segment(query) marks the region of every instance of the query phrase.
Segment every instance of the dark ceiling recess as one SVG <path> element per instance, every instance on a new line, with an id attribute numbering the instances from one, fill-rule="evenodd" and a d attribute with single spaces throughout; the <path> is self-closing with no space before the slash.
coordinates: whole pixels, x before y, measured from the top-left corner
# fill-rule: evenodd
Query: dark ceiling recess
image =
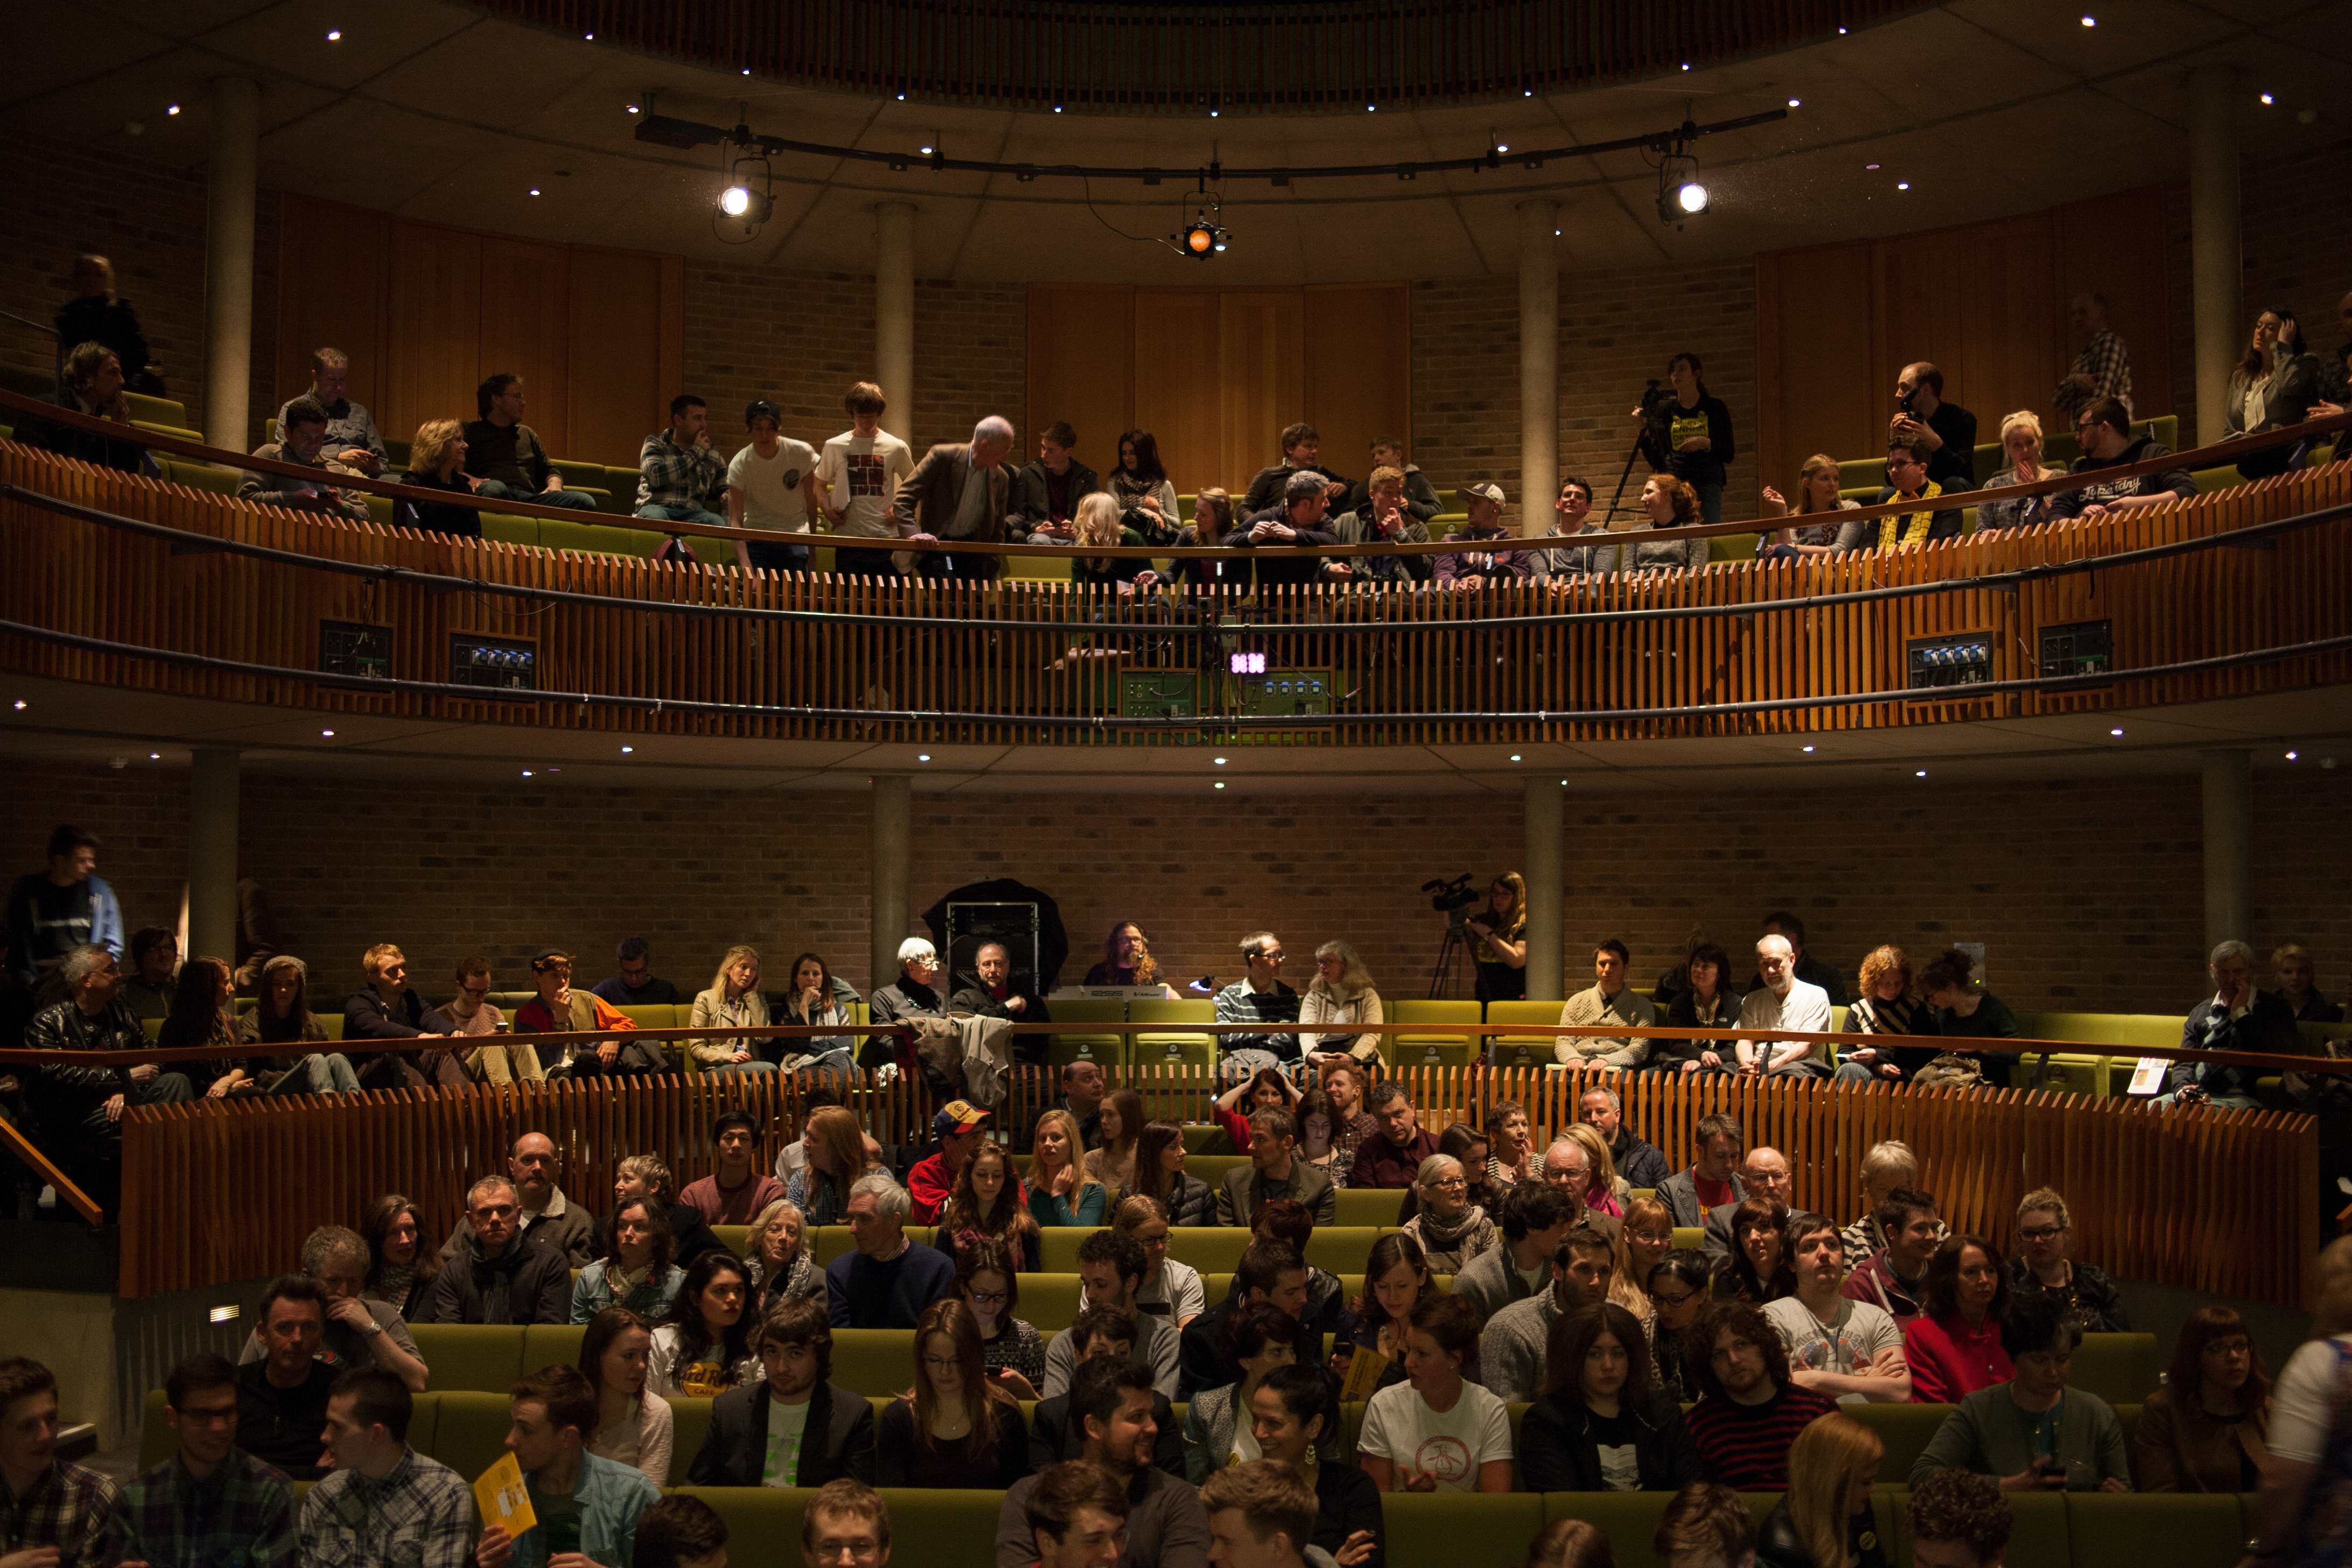
<path id="1" fill-rule="evenodd" d="M 1817 42 L 1925 7 L 1922 0 L 1480 0 L 1466 3 L 1334 0 L 1320 5 L 1153 4 L 1091 5 L 1037 0 L 702 0 L 689 6 L 647 0 L 475 0 L 483 10 L 598 44 L 791 84 L 919 101 L 1034 110 L 1151 115 L 1359 112 L 1500 100 L 1676 72 Z"/>

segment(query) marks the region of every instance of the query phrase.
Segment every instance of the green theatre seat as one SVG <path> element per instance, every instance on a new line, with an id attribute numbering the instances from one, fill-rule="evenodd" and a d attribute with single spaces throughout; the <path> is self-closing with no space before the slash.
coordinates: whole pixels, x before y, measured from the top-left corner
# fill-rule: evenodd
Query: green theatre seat
<path id="1" fill-rule="evenodd" d="M 452 1390 L 440 1394 L 433 1457 L 470 1480 L 481 1474 L 505 1451 L 505 1438 L 511 1426 L 511 1403 L 505 1390 L 495 1393 Z"/>
<path id="2" fill-rule="evenodd" d="M 779 1568 L 800 1563 L 798 1545 L 804 1506 L 814 1491 L 797 1488 L 738 1487 L 714 1488 L 677 1487 L 675 1494 L 698 1498 L 711 1507 L 728 1528 L 730 1562 L 749 1568 Z M 683 1477 L 691 1465 L 691 1456 L 681 1447 L 674 1449 L 673 1479 Z M 897 1540 L 894 1529 L 893 1555 L 897 1555 Z"/>
<path id="3" fill-rule="evenodd" d="M 419 1323 L 410 1326 L 420 1353 L 430 1372 L 429 1387 L 437 1390 L 488 1390 L 504 1394 L 523 1373 L 523 1332 L 511 1325 L 448 1325 Z"/>
<path id="4" fill-rule="evenodd" d="M 883 1494 L 890 1510 L 892 1562 L 926 1568 L 989 1568 L 993 1562 L 993 1542 L 1004 1494 L 995 1490 L 892 1489 Z M 779 1553 L 777 1568 L 799 1559 L 796 1534 L 784 1552 Z"/>
<path id="5" fill-rule="evenodd" d="M 669 1477 L 672 1482 L 682 1481 L 702 1447 L 709 1426 L 712 1398 L 672 1396 L 667 1400 L 673 1415 L 673 1456 Z"/>
<path id="6" fill-rule="evenodd" d="M 912 1330 L 872 1330 L 833 1329 L 833 1342 L 831 1383 L 869 1397 L 886 1396 L 908 1389 L 913 1381 L 914 1333 Z"/>
<path id="7" fill-rule="evenodd" d="M 1545 1499 L 1539 1494 L 1411 1493 L 1391 1492 L 1381 1497 L 1387 1560 L 1404 1568 L 1517 1568 L 1525 1561 L 1528 1545 L 1544 1524 Z"/>
<path id="8" fill-rule="evenodd" d="M 574 1366 L 578 1365 L 586 1325 L 547 1324 L 528 1326 L 522 1330 L 521 1364 L 526 1374 L 553 1364 Z"/>
<path id="9" fill-rule="evenodd" d="M 2239 1560 L 2247 1533 L 2238 1496 L 2231 1495 L 2179 1494 L 2119 1495 L 2088 1492 L 2065 1495 L 2073 1568 L 2105 1568 L 2120 1563 L 2226 1564 Z"/>
<path id="10" fill-rule="evenodd" d="M 710 1227 L 719 1240 L 739 1258 L 749 1257 L 751 1227 L 747 1226 L 718 1226 Z"/>
<path id="11" fill-rule="evenodd" d="M 1703 1250 L 1705 1236 L 1704 1227 L 1675 1226 L 1673 1233 L 1673 1247 Z"/>
<path id="12" fill-rule="evenodd" d="M 1030 1323 L 1047 1338 L 1074 1322 L 1082 1306 L 1082 1287 L 1078 1277 L 1073 1273 L 1025 1273 L 1020 1276 L 1018 1286 L 1019 1301 L 1013 1315 Z"/>
<path id="13" fill-rule="evenodd" d="M 1336 1221 L 1339 1226 L 1356 1228 L 1395 1228 L 1400 1225 L 1399 1211 L 1403 1195 L 1402 1189 L 1350 1188 L 1339 1189 L 1335 1194 Z"/>
<path id="14" fill-rule="evenodd" d="M 1124 1065 L 1129 1053 L 1125 1037 L 1117 1034 L 1058 1034 L 1048 1037 L 1045 1060 L 1055 1068 L 1079 1059 L 1094 1060 L 1108 1069 Z M 1097 1023 L 1124 1023 L 1127 1005 L 1123 999 L 1092 999 L 1081 998 L 1052 1003 L 1053 1022 L 1063 1024 Z"/>
<path id="15" fill-rule="evenodd" d="M 2159 1386 L 2160 1365 L 2155 1336 L 2151 1333 L 2095 1333 L 2084 1335 L 2072 1360 L 2071 1384 L 2116 1405 L 2138 1405 Z"/>
<path id="16" fill-rule="evenodd" d="M 1546 1067 L 1557 1061 L 1554 1040 L 1539 1036 L 1487 1037 L 1496 1067 Z M 1486 1022 L 1502 1025 L 1558 1026 L 1564 1004 L 1545 1001 L 1503 1000 L 1487 1004 Z"/>
<path id="17" fill-rule="evenodd" d="M 661 545 L 665 535 L 632 527 L 544 519 L 538 520 L 541 545 L 547 549 L 643 558 L 651 556 Z"/>
<path id="18" fill-rule="evenodd" d="M 241 472 L 191 460 L 165 457 L 158 458 L 165 479 L 170 482 L 225 496 L 235 496 L 242 479 Z"/>
<path id="19" fill-rule="evenodd" d="M 1886 1449 L 1879 1469 L 1879 1476 L 1898 1481 L 1908 1477 L 1913 1462 L 1924 1452 L 1954 1407 L 1946 1404 L 1868 1403 L 1842 1405 L 1840 1410 L 1877 1434 Z"/>
<path id="20" fill-rule="evenodd" d="M 1443 999 L 1406 999 L 1394 1002 L 1391 1023 L 1411 1026 L 1414 1032 L 1381 1037 L 1381 1058 L 1391 1065 L 1429 1065 L 1459 1066 L 1467 1063 L 1481 1017 L 1481 1004 L 1474 1000 Z"/>

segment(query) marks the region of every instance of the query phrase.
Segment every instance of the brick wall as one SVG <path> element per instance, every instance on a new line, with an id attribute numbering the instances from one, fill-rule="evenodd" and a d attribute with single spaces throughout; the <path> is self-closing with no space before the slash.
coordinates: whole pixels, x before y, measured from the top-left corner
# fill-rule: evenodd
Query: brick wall
<path id="1" fill-rule="evenodd" d="M 202 428 L 205 190 L 202 165 L 181 168 L 80 143 L 12 137 L 0 151 L 0 184 L 10 195 L 0 205 L 0 307 L 46 323 L 69 297 L 73 258 L 92 248 L 113 261 L 119 293 L 135 306 L 152 356 L 163 364 L 167 395 L 185 403 L 191 426 Z M 276 313 L 277 193 L 264 189 L 257 207 L 252 407 L 259 416 L 268 400 Z M 0 318 L 0 353 L 8 363 L 47 373 L 54 365 L 54 338 Z"/>
<path id="2" fill-rule="evenodd" d="M 1791 817 L 1786 798 L 1759 792 L 1576 797 L 1569 803 L 1568 967 L 1573 982 L 1600 934 L 1626 940 L 1644 985 L 1676 957 L 1694 925 L 1738 952 L 1768 910 L 1791 906 L 1809 921 L 1811 949 L 1849 973 L 1870 946 L 1891 939 L 1923 962 L 1942 942 L 1985 942 L 1993 989 L 2019 1008 L 2180 1012 L 2200 994 L 2202 934 L 2199 781 L 2187 775 L 2099 782 L 1905 787 L 1901 802 L 1845 791 L 1837 809 Z M 266 884 L 291 948 L 312 961 L 323 992 L 354 984 L 360 952 L 377 939 L 400 941 L 425 985 L 438 989 L 456 959 L 480 951 L 518 986 L 528 952 L 547 942 L 575 945 L 597 976 L 620 935 L 652 936 L 663 973 L 699 989 L 726 944 L 749 940 L 776 965 L 810 948 L 866 986 L 867 803 L 861 795 L 441 786 L 255 775 L 244 785 L 245 866 Z M 1066 979 L 1077 980 L 1113 920 L 1140 920 L 1171 978 L 1234 974 L 1234 942 L 1262 924 L 1283 935 L 1303 986 L 1317 942 L 1339 934 L 1355 942 L 1390 998 L 1423 995 L 1443 927 L 1416 889 L 1425 878 L 1471 870 L 1482 879 L 1519 861 L 1522 827 L 1514 806 L 1458 796 L 1265 797 L 918 795 L 909 904 L 919 912 L 957 885 L 1007 875 L 1055 898 L 1075 949 Z M 130 926 L 176 922 L 185 866 L 186 779 L 139 758 L 122 771 L 37 764 L 15 768 L 3 866 L 37 867 L 49 825 L 72 819 L 106 839 L 100 871 L 117 885 Z M 2255 944 L 2308 944 L 2331 995 L 2352 987 L 2352 917 L 2340 896 L 2340 868 L 2352 860 L 2352 774 L 2304 764 L 2256 774 Z"/>

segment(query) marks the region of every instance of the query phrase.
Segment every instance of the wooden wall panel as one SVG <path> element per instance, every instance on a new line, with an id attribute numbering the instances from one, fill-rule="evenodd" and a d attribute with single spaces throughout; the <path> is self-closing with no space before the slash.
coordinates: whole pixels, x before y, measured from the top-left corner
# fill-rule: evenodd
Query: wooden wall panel
<path id="1" fill-rule="evenodd" d="M 385 379 L 382 405 L 373 410 L 381 431 L 406 437 L 425 420 L 440 417 L 473 417 L 479 362 L 478 341 L 483 235 L 422 225 L 396 222 L 392 228 L 386 314 Z"/>
<path id="2" fill-rule="evenodd" d="M 2055 385 L 2080 346 L 2065 321 L 2068 301 L 2078 289 L 2103 292 L 2134 357 L 2135 400 L 2142 412 L 2168 410 L 2172 382 L 2164 205 L 2159 190 L 2124 193 L 2010 218 L 1883 239 L 1758 256 L 1759 447 L 1768 482 L 1787 489 L 1805 455 L 1824 449 L 1846 458 L 1878 456 L 1899 370 L 1913 360 L 1933 360 L 1945 373 L 1949 397 L 1979 415 L 1979 441 L 1992 443 L 2005 413 L 2030 408 L 2051 425 Z"/>
<path id="3" fill-rule="evenodd" d="M 1360 479 L 1370 470 L 1369 446 L 1377 436 L 1407 437 L 1411 412 L 1409 290 L 1403 283 L 1307 288 L 1304 298 L 1305 342 L 1313 346 L 1304 355 L 1305 395 L 1302 416 L 1318 427 L 1323 464 L 1351 479 Z"/>
<path id="4" fill-rule="evenodd" d="M 1077 458 L 1102 474 L 1118 462 L 1117 437 L 1135 424 L 1137 362 L 1135 327 L 1136 290 L 1129 287 L 1035 286 L 1029 291 L 1026 405 L 1014 461 L 1024 462 L 1034 456 L 1043 430 L 1056 421 L 1066 421 L 1077 431 Z"/>
<path id="5" fill-rule="evenodd" d="M 679 371 L 665 365 L 666 294 L 663 285 L 664 258 L 648 254 L 575 247 L 572 257 L 570 353 L 572 382 L 569 413 L 572 448 L 561 457 L 634 468 L 645 435 L 667 426 L 668 399 L 676 395 Z"/>
<path id="6" fill-rule="evenodd" d="M 503 372 L 523 376 L 528 405 L 525 419 L 554 455 L 572 456 L 570 424 L 571 359 L 570 248 L 563 246 L 494 237 L 483 241 L 477 379 Z"/>
<path id="7" fill-rule="evenodd" d="M 1222 381 L 1217 353 L 1219 304 L 1216 289 L 1138 291 L 1134 314 L 1135 426 L 1153 432 L 1169 476 L 1181 494 L 1195 494 L 1203 487 L 1225 484 L 1232 477 L 1220 468 Z"/>
<path id="8" fill-rule="evenodd" d="M 2053 297 L 2063 311 L 2076 292 L 2096 292 L 2107 298 L 2110 325 L 2125 339 L 2132 360 L 2135 409 L 2144 416 L 2169 413 L 2174 405 L 2165 199 L 2161 187 L 2149 187 L 2068 205 L 2054 210 Z M 2063 335 L 2062 360 L 2050 375 L 2052 386 L 2083 344 L 2070 332 Z"/>
<path id="9" fill-rule="evenodd" d="M 1303 414 L 1305 399 L 1303 309 L 1300 291 L 1228 290 L 1220 294 L 1219 359 L 1223 392 L 1220 421 L 1219 465 L 1235 496 L 1259 468 L 1280 460 L 1279 432 Z"/>
<path id="10" fill-rule="evenodd" d="M 1879 427 L 1889 403 L 1876 369 L 1870 311 L 1857 306 L 1870 298 L 1872 266 L 1866 247 L 1837 246 L 1759 256 L 1757 296 L 1759 346 L 1758 458 L 1763 479 L 1795 500 L 1793 486 L 1804 458 L 1822 450 L 1843 456 L 1863 456 L 1868 433 Z"/>
<path id="11" fill-rule="evenodd" d="M 279 233 L 279 279 L 273 397 L 270 406 L 251 411 L 256 424 L 275 415 L 278 404 L 310 387 L 312 351 L 324 345 L 341 349 L 352 359 L 346 394 L 381 418 L 385 371 L 382 349 L 385 332 L 385 273 L 392 218 L 383 213 L 289 195 L 284 197 Z"/>

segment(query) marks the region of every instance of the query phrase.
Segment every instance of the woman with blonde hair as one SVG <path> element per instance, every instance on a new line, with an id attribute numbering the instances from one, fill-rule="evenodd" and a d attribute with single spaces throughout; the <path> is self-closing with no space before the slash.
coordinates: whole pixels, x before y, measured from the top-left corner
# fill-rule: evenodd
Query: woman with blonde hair
<path id="1" fill-rule="evenodd" d="M 1098 1113 L 1098 1147 L 1087 1152 L 1082 1163 L 1087 1176 L 1112 1194 L 1122 1194 L 1134 1188 L 1139 1140 L 1147 1122 L 1141 1099 L 1134 1089 L 1121 1086 L 1105 1098 Z"/>
<path id="2" fill-rule="evenodd" d="M 1860 541 L 1863 524 L 1825 521 L 1814 523 L 1792 525 L 1759 537 L 1758 554 L 1768 559 L 1800 559 L 1816 557 L 1852 548 Z M 1860 509 L 1860 503 L 1841 496 L 1841 467 L 1836 459 L 1824 452 L 1810 456 L 1800 468 L 1798 516 L 1822 515 Z M 1790 515 L 1788 501 L 1776 489 L 1766 485 L 1759 493 L 1764 514 L 1783 517 Z"/>
<path id="3" fill-rule="evenodd" d="M 804 1298 L 822 1300 L 826 1295 L 825 1277 L 805 1242 L 806 1217 L 789 1198 L 772 1200 L 759 1213 L 750 1228 L 746 1262 L 753 1288 L 753 1314 L 763 1317 L 767 1308 L 782 1300 Z"/>
<path id="4" fill-rule="evenodd" d="M 1538 1175 L 1534 1166 L 1536 1153 L 1526 1108 L 1514 1100 L 1497 1100 L 1488 1110 L 1485 1122 L 1488 1150 L 1485 1173 L 1489 1188 L 1497 1193 Z"/>
<path id="5" fill-rule="evenodd" d="M 443 418 L 425 421 L 418 428 L 412 442 L 407 470 L 397 477 L 403 485 L 471 496 L 474 489 L 462 468 L 467 449 L 459 420 Z M 482 537 L 479 510 L 404 499 L 395 503 L 394 525 L 462 537 Z"/>
<path id="6" fill-rule="evenodd" d="M 1348 1054 L 1367 1064 L 1378 1061 L 1381 1035 L 1354 1033 L 1356 1026 L 1384 1023 L 1383 1004 L 1367 967 L 1350 943 L 1337 939 L 1322 943 L 1316 951 L 1317 973 L 1300 1002 L 1301 1036 L 1311 1064 Z"/>
<path id="7" fill-rule="evenodd" d="M 2352 1514 L 2346 1510 L 2352 1494 L 2352 1237 L 2340 1237 L 2322 1250 L 2314 1268 L 2315 1308 L 2309 1339 L 2291 1355 L 2272 1391 L 2273 1405 L 2265 1443 L 2272 1460 L 2263 1470 L 2259 1497 L 2252 1510 L 2256 1528 L 2245 1549 L 2251 1561 L 2340 1562 L 2352 1539 Z"/>
<path id="8" fill-rule="evenodd" d="M 887 1169 L 869 1158 L 858 1117 L 845 1106 L 820 1106 L 809 1113 L 803 1133 L 809 1163 L 794 1169 L 787 1184 L 787 1198 L 803 1213 L 810 1226 L 845 1224 L 850 1186 L 864 1174 Z"/>
<path id="9" fill-rule="evenodd" d="M 2000 443 L 2010 464 L 1986 480 L 1980 490 L 1987 494 L 2057 477 L 2060 471 L 2043 463 L 2043 431 L 2038 415 L 2027 409 L 2006 415 L 2000 426 Z M 1988 499 L 1978 505 L 1978 528 L 1979 531 L 2033 526 L 2049 521 L 2049 494 L 2007 499 Z"/>
<path id="10" fill-rule="evenodd" d="M 1559 1136 L 1574 1142 L 1590 1157 L 1589 1179 L 1586 1195 L 1586 1207 L 1622 1219 L 1625 1203 L 1631 1200 L 1631 1187 L 1617 1174 L 1612 1155 L 1606 1139 L 1591 1124 L 1579 1121 L 1563 1130 Z"/>
<path id="11" fill-rule="evenodd" d="M 1885 1448 L 1877 1434 L 1851 1416 L 1835 1413 L 1816 1418 L 1801 1431 L 1788 1452 L 1789 1484 L 1781 1500 L 1759 1531 L 1757 1545 L 1758 1568 L 1848 1568 L 1854 1564 L 1883 1566 L 1888 1560 L 1876 1537 L 1871 1494 Z"/>
<path id="12" fill-rule="evenodd" d="M 1069 1111 L 1059 1108 L 1047 1110 L 1036 1122 L 1028 1176 L 1030 1212 L 1040 1226 L 1098 1226 L 1103 1223 L 1108 1194 L 1102 1184 L 1086 1173 L 1083 1163 L 1083 1138 L 1077 1119 Z"/>
<path id="13" fill-rule="evenodd" d="M 1118 500 L 1108 491 L 1098 490 L 1081 499 L 1076 509 L 1074 542 L 1078 545 L 1142 547 L 1148 542 L 1140 531 L 1126 524 Z M 1078 585 L 1114 586 L 1123 595 L 1153 586 L 1160 579 L 1148 556 L 1086 556 L 1072 557 L 1069 580 Z"/>
<path id="14" fill-rule="evenodd" d="M 772 1021 L 764 994 L 760 989 L 761 958 L 756 949 L 739 943 L 727 949 L 709 987 L 696 996 L 689 1022 L 694 1029 L 766 1026 Z M 776 1072 L 777 1063 L 761 1058 L 761 1047 L 768 1043 L 747 1037 L 689 1039 L 689 1054 L 699 1068 L 717 1073 Z"/>

